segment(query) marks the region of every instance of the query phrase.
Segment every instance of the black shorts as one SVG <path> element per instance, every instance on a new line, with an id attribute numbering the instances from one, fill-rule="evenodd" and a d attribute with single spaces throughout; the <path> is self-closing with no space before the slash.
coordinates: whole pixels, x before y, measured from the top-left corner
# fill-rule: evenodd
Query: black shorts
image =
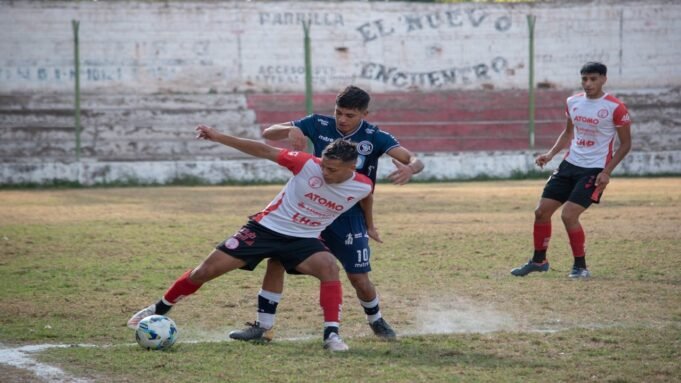
<path id="1" fill-rule="evenodd" d="M 299 264 L 317 252 L 329 251 L 319 238 L 300 238 L 279 234 L 253 221 L 250 221 L 235 234 L 219 244 L 215 248 L 247 263 L 240 269 L 253 270 L 264 258 L 273 258 L 279 260 L 289 273 L 298 274 L 295 269 Z"/>
<path id="2" fill-rule="evenodd" d="M 569 201 L 580 205 L 587 209 L 593 203 L 599 203 L 602 192 L 598 193 L 596 191 L 595 181 L 597 176 L 604 169 L 600 168 L 583 168 L 572 164 L 563 160 L 551 176 L 546 184 L 541 197 L 556 200 L 562 203 Z"/>

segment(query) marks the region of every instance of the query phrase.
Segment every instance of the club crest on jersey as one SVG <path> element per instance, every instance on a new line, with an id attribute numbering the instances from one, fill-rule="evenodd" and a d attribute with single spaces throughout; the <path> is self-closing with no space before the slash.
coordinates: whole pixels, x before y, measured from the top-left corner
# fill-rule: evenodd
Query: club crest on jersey
<path id="1" fill-rule="evenodd" d="M 316 189 L 320 188 L 323 184 L 323 180 L 320 177 L 314 176 L 315 177 L 311 177 L 308 181 L 308 185 L 312 188 Z"/>
<path id="2" fill-rule="evenodd" d="M 357 150 L 360 155 L 369 155 L 373 150 L 373 145 L 371 142 L 367 141 L 362 141 L 357 144 Z"/>
<path id="3" fill-rule="evenodd" d="M 609 114 L 608 110 L 606 109 L 602 109 L 598 111 L 597 115 L 601 118 L 606 118 Z"/>

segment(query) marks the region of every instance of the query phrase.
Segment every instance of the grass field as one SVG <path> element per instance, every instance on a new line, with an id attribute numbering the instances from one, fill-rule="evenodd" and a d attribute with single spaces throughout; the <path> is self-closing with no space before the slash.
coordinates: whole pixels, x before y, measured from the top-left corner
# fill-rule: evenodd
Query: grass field
<path id="1" fill-rule="evenodd" d="M 6 347 L 33 344 L 92 344 L 98 347 L 51 348 L 34 356 L 40 361 L 61 368 L 74 377 L 100 382 L 397 382 L 681 382 L 681 178 L 619 179 L 615 178 L 606 192 L 603 203 L 587 211 L 582 219 L 587 235 L 587 260 L 594 277 L 586 281 L 570 281 L 566 276 L 573 262 L 559 215 L 555 216 L 549 257 L 553 271 L 523 278 L 510 277 L 509 270 L 530 257 L 533 210 L 542 187 L 542 180 L 421 184 L 403 186 L 377 185 L 376 221 L 385 243 L 373 245 L 371 276 L 381 295 L 384 315 L 402 337 L 396 342 L 378 342 L 371 334 L 350 284 L 344 279 L 343 334 L 352 350 L 344 354 L 329 354 L 321 349 L 321 311 L 318 305 L 318 283 L 311 277 L 289 276 L 278 316 L 276 340 L 267 346 L 227 341 L 228 332 L 255 318 L 255 300 L 264 268 L 252 272 L 236 271 L 205 285 L 197 294 L 179 304 L 170 314 L 180 328 L 181 342 L 168 352 L 147 352 L 138 347 L 124 323 L 134 311 L 155 301 L 177 276 L 203 259 L 217 242 L 229 236 L 276 194 L 280 186 L 214 187 L 167 187 L 22 191 L 0 190 L 0 343 Z M 33 381 L 25 372 L 2 364 L 0 358 L 0 382 Z"/>

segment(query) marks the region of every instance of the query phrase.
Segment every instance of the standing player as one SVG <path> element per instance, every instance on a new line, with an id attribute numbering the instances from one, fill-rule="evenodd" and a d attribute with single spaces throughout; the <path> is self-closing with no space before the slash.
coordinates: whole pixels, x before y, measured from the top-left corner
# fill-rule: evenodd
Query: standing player
<path id="1" fill-rule="evenodd" d="M 379 157 L 385 153 L 392 157 L 396 168 L 389 176 L 393 183 L 401 185 L 407 183 L 413 175 L 424 169 L 424 164 L 409 151 L 402 147 L 392 135 L 365 121 L 370 100 L 369 94 L 358 87 L 348 86 L 336 96 L 335 117 L 314 114 L 293 122 L 274 125 L 264 130 L 263 137 L 272 140 L 289 139 L 294 149 L 302 150 L 307 146 L 307 137 L 313 142 L 315 156 L 319 154 L 328 143 L 338 139 L 356 142 L 359 154 L 357 170 L 375 182 Z M 334 221 L 322 234 L 322 238 L 331 251 L 341 262 L 363 308 L 372 331 L 380 338 L 392 340 L 396 338 L 395 332 L 382 317 L 377 292 L 368 275 L 371 270 L 370 259 L 369 237 L 380 242 L 380 238 L 371 218 L 372 199 L 365 204 L 354 207 Z M 259 292 L 257 320 L 245 329 L 229 333 L 231 338 L 241 340 L 272 340 L 276 310 L 284 287 L 284 270 L 276 260 L 270 260 L 268 264 L 261 291 Z"/>
<path id="2" fill-rule="evenodd" d="M 342 301 L 342 290 L 339 278 L 339 270 L 334 258 L 319 238 L 321 232 L 338 216 L 371 194 L 373 186 L 369 178 L 354 171 L 357 158 L 356 144 L 341 140 L 332 141 L 323 151 L 320 159 L 306 153 L 276 148 L 260 142 L 221 134 L 209 127 L 199 125 L 197 137 L 217 142 L 254 156 L 272 160 L 292 171 L 294 175 L 271 203 L 261 212 L 253 216 L 236 234 L 219 244 L 199 266 L 182 274 L 158 302 L 136 313 L 128 322 L 128 326 L 135 329 L 144 317 L 155 314 L 164 315 L 181 299 L 194 293 L 205 283 L 223 274 L 238 268 L 253 270 L 263 258 L 276 258 L 288 272 L 297 272 L 314 276 L 320 280 L 320 302 L 324 315 L 324 348 L 334 351 L 346 351 L 348 347 L 339 336 L 340 312 Z"/>
<path id="3" fill-rule="evenodd" d="M 533 234 L 534 240 L 534 254 L 528 263 L 511 271 L 514 276 L 523 276 L 536 271 L 548 271 L 549 264 L 545 257 L 551 235 L 551 216 L 564 203 L 561 218 L 567 231 L 574 259 L 573 269 L 569 274 L 569 278 L 586 278 L 590 276 L 585 259 L 585 235 L 579 220 L 580 215 L 593 203 L 599 203 L 602 194 L 609 182 L 611 173 L 629 151 L 631 147 L 630 119 L 627 108 L 620 100 L 604 92 L 602 88 L 607 79 L 607 67 L 601 63 L 588 61 L 580 70 L 583 92 L 568 98 L 566 113 L 568 118 L 566 127 L 552 148 L 548 152 L 537 157 L 535 161 L 541 168 L 563 149 L 569 147 L 569 151 L 545 186 L 542 196 L 536 209 Z M 619 138 L 620 146 L 613 155 L 615 136 Z"/>

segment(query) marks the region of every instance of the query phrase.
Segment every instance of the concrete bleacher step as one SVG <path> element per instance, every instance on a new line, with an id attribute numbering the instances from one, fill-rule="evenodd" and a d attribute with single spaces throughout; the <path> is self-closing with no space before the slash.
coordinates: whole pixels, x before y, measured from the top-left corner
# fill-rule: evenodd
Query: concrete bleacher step
<path id="1" fill-rule="evenodd" d="M 244 137 L 259 138 L 254 112 L 247 109 L 245 96 L 241 95 L 100 95 L 83 94 L 81 106 L 81 157 L 105 161 L 112 160 L 166 160 L 193 159 L 199 156 L 225 158 L 235 154 L 224 146 L 194 140 L 194 127 L 198 124 L 208 124 Z M 38 158 L 44 160 L 72 160 L 75 156 L 75 127 L 72 95 L 0 96 L 0 161 L 8 162 Z"/>

